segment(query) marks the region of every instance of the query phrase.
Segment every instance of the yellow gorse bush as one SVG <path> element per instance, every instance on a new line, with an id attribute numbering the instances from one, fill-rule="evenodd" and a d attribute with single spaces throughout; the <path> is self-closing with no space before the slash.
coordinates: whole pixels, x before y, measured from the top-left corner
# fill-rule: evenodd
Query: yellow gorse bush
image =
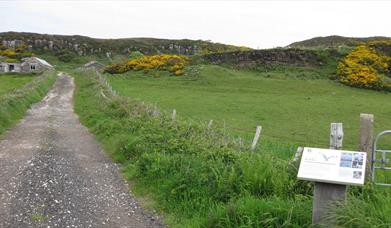
<path id="1" fill-rule="evenodd" d="M 167 71 L 171 72 L 176 75 L 181 75 L 185 72 L 183 70 L 185 66 L 189 61 L 189 58 L 184 56 L 164 54 L 160 54 L 162 55 L 144 56 L 135 59 L 129 60 L 126 62 L 119 64 L 114 64 L 107 67 L 104 71 L 113 74 L 123 73 L 132 70 L 153 70 L 151 69 Z"/>
<path id="2" fill-rule="evenodd" d="M 26 45 L 22 45 L 19 47 L 15 49 L 7 49 L 3 46 L 0 45 L 0 57 L 4 57 L 6 58 L 6 62 L 17 62 L 21 60 L 21 59 L 25 57 L 29 57 L 33 56 L 33 53 L 27 51 L 27 47 Z"/>
<path id="3" fill-rule="evenodd" d="M 376 89 L 384 89 L 385 85 L 382 78 L 381 74 L 389 72 L 390 68 L 389 64 L 391 60 L 390 56 L 383 55 L 379 53 L 373 48 L 367 45 L 361 45 L 357 47 L 343 59 L 339 62 L 337 69 L 338 79 L 343 83 L 351 86 L 367 88 Z"/>

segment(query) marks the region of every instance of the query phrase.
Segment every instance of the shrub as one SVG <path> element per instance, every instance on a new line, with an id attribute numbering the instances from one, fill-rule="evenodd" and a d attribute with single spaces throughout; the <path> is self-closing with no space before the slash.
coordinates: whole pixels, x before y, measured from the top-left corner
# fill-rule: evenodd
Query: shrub
<path id="1" fill-rule="evenodd" d="M 33 56 L 33 53 L 26 51 L 27 50 L 27 46 L 23 44 L 15 49 L 8 49 L 4 47 L 5 46 L 0 47 L 0 56 L 3 56 L 7 58 L 7 62 L 17 62 L 21 60 L 21 59 L 25 57 L 29 57 Z"/>
<path id="2" fill-rule="evenodd" d="M 139 51 L 134 51 L 129 54 L 129 58 L 130 60 L 139 58 L 144 56 L 144 54 Z"/>
<path id="3" fill-rule="evenodd" d="M 379 53 L 373 48 L 367 45 L 361 45 L 357 47 L 342 60 L 338 65 L 337 72 L 339 81 L 347 85 L 357 87 L 373 89 L 388 89 L 389 85 L 384 77 L 384 74 L 388 73 L 390 69 L 390 63 L 391 59 L 389 56 L 383 55 Z"/>
<path id="4" fill-rule="evenodd" d="M 124 73 L 131 70 L 157 70 L 168 71 L 176 75 L 180 75 L 185 74 L 183 70 L 185 65 L 189 62 L 189 58 L 184 56 L 163 54 L 162 55 L 144 56 L 139 57 L 134 59 L 130 59 L 129 61 L 123 63 L 111 65 L 105 68 L 104 72 L 112 74 L 119 74 Z"/>
<path id="5" fill-rule="evenodd" d="M 17 54 L 15 51 L 16 50 L 9 49 L 5 49 L 7 50 L 0 51 L 0 55 L 7 56 L 5 57 L 12 58 L 16 58 Z"/>

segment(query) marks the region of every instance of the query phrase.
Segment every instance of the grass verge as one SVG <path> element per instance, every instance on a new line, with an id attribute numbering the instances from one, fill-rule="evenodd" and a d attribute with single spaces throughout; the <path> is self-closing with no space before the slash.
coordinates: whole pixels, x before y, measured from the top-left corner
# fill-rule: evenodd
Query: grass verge
<path id="1" fill-rule="evenodd" d="M 0 96 L 11 91 L 21 87 L 30 82 L 34 79 L 34 76 L 31 74 L 25 74 L 7 73 L 3 73 L 1 74 L 0 75 Z"/>
<path id="2" fill-rule="evenodd" d="M 10 92 L 0 95 L 0 133 L 2 133 L 25 115 L 26 111 L 32 104 L 37 102 L 41 100 L 47 93 L 56 79 L 56 72 L 50 71 L 38 76 L 21 88 L 15 89 Z"/>

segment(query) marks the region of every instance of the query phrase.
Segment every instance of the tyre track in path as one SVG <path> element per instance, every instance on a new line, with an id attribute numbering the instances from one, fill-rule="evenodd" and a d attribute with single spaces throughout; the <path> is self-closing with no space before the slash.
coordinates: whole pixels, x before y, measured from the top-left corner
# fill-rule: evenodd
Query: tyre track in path
<path id="1" fill-rule="evenodd" d="M 32 106 L 25 117 L 14 127 L 3 134 L 0 139 L 0 227 L 124 227 L 163 227 L 156 217 L 143 211 L 129 191 L 129 187 L 120 175 L 119 166 L 109 159 L 95 139 L 79 121 L 72 104 L 75 85 L 72 77 L 61 74 L 47 96 L 40 102 Z"/>

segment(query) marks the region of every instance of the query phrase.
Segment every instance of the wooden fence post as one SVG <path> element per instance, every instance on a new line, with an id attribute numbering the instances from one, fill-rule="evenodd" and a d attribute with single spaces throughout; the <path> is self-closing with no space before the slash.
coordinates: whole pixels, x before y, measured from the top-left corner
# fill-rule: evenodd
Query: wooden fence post
<path id="1" fill-rule="evenodd" d="M 298 161 L 300 158 L 303 152 L 304 148 L 302 147 L 298 147 L 297 152 L 296 150 L 295 156 L 293 160 L 294 161 Z"/>
<path id="2" fill-rule="evenodd" d="M 326 214 L 329 204 L 336 201 L 346 200 L 346 196 L 347 186 L 345 185 L 333 184 L 327 183 L 315 182 L 314 190 L 313 203 L 312 224 L 314 225 L 319 224 Z M 342 123 L 332 123 L 330 129 L 330 149 L 341 149 L 343 140 L 343 127 Z"/>
<path id="3" fill-rule="evenodd" d="M 212 127 L 213 121 L 214 120 L 210 120 L 208 124 L 208 128 L 210 129 Z"/>
<path id="4" fill-rule="evenodd" d="M 372 170 L 372 157 L 373 143 L 374 121 L 374 115 L 372 114 L 367 114 L 361 113 L 360 116 L 360 135 L 358 151 L 365 152 L 367 153 L 366 174 L 366 180 L 371 180 Z"/>
<path id="5" fill-rule="evenodd" d="M 175 121 L 176 119 L 176 114 L 177 116 L 176 109 L 173 109 L 172 116 L 172 121 Z"/>
<path id="6" fill-rule="evenodd" d="M 251 146 L 251 150 L 254 151 L 255 149 L 261 134 L 262 129 L 262 125 L 261 127 L 260 125 L 256 127 L 256 132 Z"/>

